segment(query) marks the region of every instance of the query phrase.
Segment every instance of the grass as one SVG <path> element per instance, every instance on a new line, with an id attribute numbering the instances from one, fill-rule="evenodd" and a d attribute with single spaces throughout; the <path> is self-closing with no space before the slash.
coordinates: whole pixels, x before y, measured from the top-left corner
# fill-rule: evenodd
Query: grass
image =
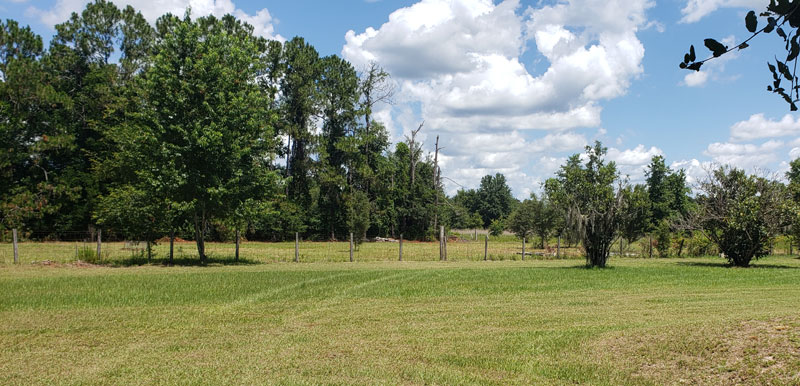
<path id="1" fill-rule="evenodd" d="M 97 262 L 86 258 L 91 257 L 96 260 L 96 244 L 78 242 L 24 242 L 19 244 L 20 263 L 48 261 L 59 263 L 73 262 L 77 260 Z M 269 243 L 265 242 L 243 242 L 240 246 L 240 257 L 244 262 L 263 263 L 290 262 L 294 260 L 294 242 Z M 349 242 L 312 242 L 304 241 L 300 243 L 300 261 L 305 262 L 342 262 L 349 261 Z M 147 263 L 143 242 L 138 249 L 127 248 L 124 242 L 103 242 L 101 263 L 115 265 L 135 265 Z M 399 244 L 395 242 L 363 243 L 354 253 L 354 259 L 360 262 L 397 260 L 399 256 Z M 459 261 L 478 261 L 484 259 L 484 240 L 477 241 L 452 241 L 447 244 L 448 260 Z M 490 240 L 488 250 L 488 260 L 521 260 L 521 242 L 504 236 Z M 439 242 L 423 242 L 403 241 L 403 259 L 407 261 L 439 261 Z M 205 251 L 212 261 L 223 263 L 233 263 L 235 247 L 233 243 L 208 242 Z M 198 257 L 195 242 L 180 242 L 174 244 L 174 255 L 181 263 L 195 264 Z M 167 260 L 169 251 L 169 242 L 157 244 L 153 249 L 155 262 L 162 263 Z M 0 244 L 0 264 L 13 264 L 13 249 L 11 243 Z M 530 258 L 537 257 L 528 253 L 548 254 L 546 250 L 535 248 L 539 245 L 527 244 L 525 254 Z M 575 248 L 561 248 L 562 257 L 580 258 L 580 252 Z M 551 244 L 550 258 L 556 247 Z"/>
<path id="2" fill-rule="evenodd" d="M 581 260 L 475 261 L 387 261 L 288 263 L 169 267 L 153 265 L 120 268 L 70 264 L 54 266 L 38 264 L 0 265 L 0 384 L 126 384 L 130 383 L 189 384 L 317 383 L 554 384 L 800 384 L 800 260 L 786 256 L 761 259 L 748 269 L 727 268 L 719 258 L 665 259 L 612 259 L 608 269 L 585 269 Z"/>

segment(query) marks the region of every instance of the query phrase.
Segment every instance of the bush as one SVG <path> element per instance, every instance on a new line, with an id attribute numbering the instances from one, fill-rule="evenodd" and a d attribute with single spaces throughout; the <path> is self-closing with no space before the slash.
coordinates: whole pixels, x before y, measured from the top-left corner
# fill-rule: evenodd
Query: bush
<path id="1" fill-rule="evenodd" d="M 505 225 L 503 220 L 499 219 L 494 219 L 489 226 L 489 234 L 492 236 L 501 236 L 505 229 Z"/>
<path id="2" fill-rule="evenodd" d="M 659 257 L 665 258 L 670 256 L 671 250 L 672 235 L 669 223 L 665 220 L 661 221 L 654 231 L 655 243 L 654 247 L 658 253 Z"/>
<path id="3" fill-rule="evenodd" d="M 697 197 L 698 209 L 693 215 L 692 220 L 694 227 L 701 229 L 725 256 L 731 265 L 747 267 L 752 259 L 757 259 L 768 254 L 771 235 L 777 234 L 788 222 L 785 203 L 789 201 L 787 191 L 782 183 L 746 174 L 743 170 L 727 167 L 722 167 L 712 172 L 707 179 L 700 184 L 702 194 Z"/>

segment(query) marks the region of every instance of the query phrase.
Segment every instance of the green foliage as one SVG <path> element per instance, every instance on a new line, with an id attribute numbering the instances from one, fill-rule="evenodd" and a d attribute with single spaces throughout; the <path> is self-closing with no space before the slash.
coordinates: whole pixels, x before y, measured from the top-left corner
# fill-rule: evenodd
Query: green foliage
<path id="1" fill-rule="evenodd" d="M 484 226 L 488 226 L 493 220 L 504 218 L 510 214 L 515 201 L 508 186 L 504 175 L 498 173 L 493 176 L 489 175 L 484 176 L 481 180 L 480 185 L 475 194 L 477 208 L 469 208 L 473 211 L 479 212 L 483 219 Z"/>
<path id="2" fill-rule="evenodd" d="M 655 248 L 658 253 L 659 257 L 665 258 L 670 256 L 672 251 L 672 233 L 669 222 L 663 219 L 654 230 Z"/>
<path id="3" fill-rule="evenodd" d="M 488 228 L 489 230 L 489 234 L 492 236 L 498 236 L 502 235 L 506 228 L 505 223 L 505 221 L 501 219 L 496 219 L 491 221 L 491 223 Z"/>
<path id="4" fill-rule="evenodd" d="M 347 197 L 347 224 L 348 228 L 354 235 L 354 241 L 358 246 L 364 241 L 368 229 L 370 225 L 370 214 L 372 211 L 372 206 L 365 192 L 355 191 Z"/>
<path id="5" fill-rule="evenodd" d="M 620 229 L 620 236 L 625 239 L 628 243 L 632 243 L 645 235 L 651 228 L 652 211 L 652 206 L 647 188 L 644 185 L 638 184 L 634 186 L 626 186 L 622 191 L 624 206 L 622 214 Z"/>
<path id="6" fill-rule="evenodd" d="M 757 259 L 768 254 L 770 238 L 786 225 L 788 221 L 786 204 L 788 196 L 787 191 L 781 184 L 747 174 L 738 168 L 722 167 L 713 172 L 708 178 L 700 184 L 701 194 L 697 196 L 698 210 L 693 214 L 692 223 L 698 228 L 713 242 L 731 265 L 747 267 L 752 259 Z"/>
<path id="7" fill-rule="evenodd" d="M 549 195 L 567 211 L 570 226 L 579 236 L 586 253 L 587 266 L 605 267 L 612 243 L 623 219 L 624 197 L 621 189 L 615 189 L 615 184 L 620 183 L 615 163 L 611 162 L 606 163 L 603 157 L 607 151 L 599 141 L 592 146 L 586 146 L 586 161 L 583 165 L 579 154 L 572 155 L 557 173 L 557 177 L 545 185 Z"/>
<path id="8" fill-rule="evenodd" d="M 537 209 L 539 203 L 535 196 L 532 196 L 531 199 L 526 199 L 511 213 L 506 222 L 510 231 L 517 235 L 518 238 L 523 239 L 532 235 L 536 227 Z"/>

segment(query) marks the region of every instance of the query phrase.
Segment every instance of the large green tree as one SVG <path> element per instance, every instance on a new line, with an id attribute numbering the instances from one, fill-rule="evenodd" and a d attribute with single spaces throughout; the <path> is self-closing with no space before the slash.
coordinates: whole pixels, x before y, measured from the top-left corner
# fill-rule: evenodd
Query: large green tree
<path id="1" fill-rule="evenodd" d="M 624 201 L 619 174 L 613 161 L 607 163 L 604 156 L 608 150 L 598 141 L 592 146 L 586 146 L 586 162 L 582 162 L 579 154 L 572 155 L 558 172 L 556 179 L 548 184 L 555 195 L 560 196 L 559 201 L 568 205 L 568 214 L 569 224 L 579 236 L 586 253 L 586 262 L 588 266 L 605 267 L 612 243 L 619 229 L 623 217 Z"/>
<path id="2" fill-rule="evenodd" d="M 228 15 L 220 19 L 210 16 L 194 20 L 187 14 L 181 21 L 174 22 L 167 35 L 160 37 L 152 65 L 141 77 L 141 101 L 146 104 L 129 125 L 140 149 L 147 152 L 142 161 L 149 163 L 149 170 L 137 174 L 144 184 L 156 185 L 166 183 L 172 187 L 161 190 L 168 201 L 179 203 L 187 209 L 192 221 L 200 260 L 206 260 L 204 240 L 211 220 L 228 218 L 250 199 L 267 200 L 278 186 L 277 175 L 269 166 L 278 147 L 268 97 L 254 80 L 266 64 L 263 59 L 267 41 L 252 35 L 252 27 Z"/>
<path id="3" fill-rule="evenodd" d="M 493 220 L 503 219 L 511 213 L 516 202 L 507 183 L 505 175 L 498 173 L 493 176 L 488 174 L 481 179 L 480 185 L 476 192 L 476 196 L 478 203 L 478 211 L 484 221 L 484 226 L 488 226 Z"/>
<path id="4" fill-rule="evenodd" d="M 58 208 L 52 201 L 67 188 L 60 181 L 58 155 L 70 147 L 72 138 L 59 122 L 54 120 L 55 111 L 69 105 L 68 97 L 51 87 L 52 78 L 41 62 L 44 52 L 42 39 L 28 27 L 22 27 L 12 19 L 0 24 L 0 179 L 7 182 L 0 185 L 0 224 L 9 227 L 21 227 L 27 221 L 47 213 L 53 214 Z"/>

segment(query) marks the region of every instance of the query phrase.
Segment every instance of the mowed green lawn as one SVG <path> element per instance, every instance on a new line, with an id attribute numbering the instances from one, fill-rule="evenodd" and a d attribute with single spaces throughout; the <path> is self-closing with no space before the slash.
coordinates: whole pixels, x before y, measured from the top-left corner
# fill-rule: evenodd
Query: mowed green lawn
<path id="1" fill-rule="evenodd" d="M 121 268 L 0 264 L 0 384 L 229 384 L 353 384 L 472 384 L 800 384 L 800 260 L 793 257 L 767 257 L 748 269 L 726 268 L 720 258 L 664 259 L 611 259 L 609 269 L 584 269 L 582 260 L 362 262 L 275 263 L 202 267 L 141 266 Z"/>

